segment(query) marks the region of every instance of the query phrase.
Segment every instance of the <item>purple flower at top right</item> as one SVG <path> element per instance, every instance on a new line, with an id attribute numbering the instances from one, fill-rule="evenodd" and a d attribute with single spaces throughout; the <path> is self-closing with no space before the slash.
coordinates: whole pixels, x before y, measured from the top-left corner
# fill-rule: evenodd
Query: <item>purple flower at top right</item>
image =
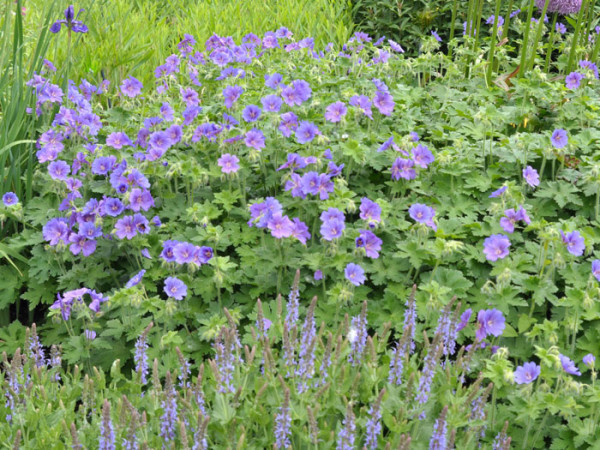
<path id="1" fill-rule="evenodd" d="M 576 13 L 581 9 L 582 0 L 549 0 L 547 7 L 547 12 L 552 13 L 556 12 L 556 13 L 564 15 Z M 545 7 L 545 0 L 535 0 L 535 4 L 538 9 L 541 10 Z"/>
<path id="2" fill-rule="evenodd" d="M 582 374 L 581 373 L 573 361 L 565 355 L 559 354 L 560 361 L 564 371 L 569 374 L 578 376 Z"/>

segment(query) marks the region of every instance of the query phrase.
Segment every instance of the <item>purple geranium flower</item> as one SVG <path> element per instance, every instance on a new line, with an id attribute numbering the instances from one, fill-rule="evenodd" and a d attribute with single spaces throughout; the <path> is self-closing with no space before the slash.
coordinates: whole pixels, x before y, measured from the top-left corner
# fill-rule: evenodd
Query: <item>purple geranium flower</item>
<path id="1" fill-rule="evenodd" d="M 69 248 L 72 254 L 75 255 L 79 254 L 80 252 L 86 257 L 90 255 L 95 251 L 96 247 L 96 240 L 89 240 L 84 236 L 77 234 L 70 234 L 69 241 L 71 244 Z"/>
<path id="2" fill-rule="evenodd" d="M 43 236 L 46 241 L 48 241 L 51 246 L 55 246 L 60 242 L 67 242 L 69 234 L 69 228 L 66 219 L 62 218 L 54 218 L 49 221 L 44 225 L 43 230 Z"/>
<path id="3" fill-rule="evenodd" d="M 394 137 L 392 136 L 388 139 L 379 147 L 377 151 L 380 152 L 386 151 L 394 142 Z"/>
<path id="4" fill-rule="evenodd" d="M 272 89 L 276 89 L 281 85 L 282 81 L 282 75 L 278 73 L 275 73 L 271 75 L 265 75 L 265 85 L 270 88 Z"/>
<path id="5" fill-rule="evenodd" d="M 348 263 L 345 269 L 345 276 L 347 280 L 354 285 L 357 286 L 364 284 L 365 280 L 365 275 L 364 271 L 360 265 L 353 263 Z"/>
<path id="6" fill-rule="evenodd" d="M 395 103 L 392 96 L 387 92 L 379 90 L 373 98 L 373 105 L 379 110 L 382 115 L 390 116 L 394 109 Z"/>
<path id="7" fill-rule="evenodd" d="M 365 248 L 366 256 L 375 259 L 379 258 L 379 252 L 381 249 L 382 240 L 369 230 L 360 230 L 360 235 L 356 239 L 355 243 L 357 248 Z"/>
<path id="8" fill-rule="evenodd" d="M 582 374 L 581 373 L 573 361 L 565 355 L 559 354 L 560 361 L 564 371 L 569 374 L 578 376 Z"/>
<path id="9" fill-rule="evenodd" d="M 153 149 L 159 152 L 161 156 L 170 148 L 173 143 L 169 135 L 166 131 L 157 131 L 152 133 L 149 137 L 148 144 L 152 150 Z"/>
<path id="10" fill-rule="evenodd" d="M 67 176 L 70 172 L 70 167 L 65 161 L 57 160 L 50 163 L 48 167 L 48 171 L 51 177 L 56 180 L 66 180 Z"/>
<path id="11" fill-rule="evenodd" d="M 134 77 L 130 76 L 130 77 L 125 79 L 122 83 L 120 87 L 123 94 L 128 97 L 133 98 L 140 94 L 143 87 L 142 83 Z"/>
<path id="12" fill-rule="evenodd" d="M 565 15 L 579 12 L 582 4 L 582 0 L 549 0 L 548 2 L 547 11 L 550 13 L 556 12 L 559 14 Z M 546 2 L 546 0 L 535 0 L 536 7 L 541 10 L 543 9 Z"/>
<path id="13" fill-rule="evenodd" d="M 567 247 L 568 252 L 576 256 L 581 256 L 585 249 L 585 242 L 583 238 L 578 231 L 573 231 L 566 234 L 561 230 L 560 233 L 563 241 Z"/>
<path id="14" fill-rule="evenodd" d="M 106 145 L 112 147 L 116 149 L 120 149 L 126 146 L 132 146 L 133 144 L 129 137 L 128 137 L 126 133 L 122 132 L 114 132 L 107 136 L 106 141 Z"/>
<path id="15" fill-rule="evenodd" d="M 411 180 L 416 178 L 416 172 L 413 167 L 414 167 L 414 161 L 410 159 L 406 159 L 398 157 L 394 162 L 391 169 L 392 179 L 397 180 L 401 178 Z"/>
<path id="16" fill-rule="evenodd" d="M 258 106 L 254 105 L 251 104 L 246 106 L 242 113 L 242 118 L 247 122 L 254 122 L 258 120 L 260 118 L 261 114 L 261 110 Z"/>
<path id="17" fill-rule="evenodd" d="M 207 246 L 202 246 L 196 250 L 196 254 L 194 258 L 194 262 L 197 264 L 196 260 L 198 261 L 202 264 L 207 264 L 212 258 L 214 254 L 214 252 L 212 248 Z"/>
<path id="18" fill-rule="evenodd" d="M 164 291 L 167 295 L 169 297 L 173 298 L 177 300 L 182 300 L 187 294 L 187 287 L 184 282 L 175 277 L 168 277 L 165 281 Z"/>
<path id="19" fill-rule="evenodd" d="M 344 103 L 340 101 L 335 102 L 326 107 L 325 119 L 330 122 L 335 123 L 340 122 L 347 113 L 347 109 Z"/>
<path id="20" fill-rule="evenodd" d="M 133 216 L 129 215 L 131 216 L 126 216 L 118 220 L 115 224 L 115 235 L 120 239 L 126 238 L 130 241 L 137 233 L 136 225 L 134 222 Z"/>
<path id="21" fill-rule="evenodd" d="M 238 100 L 243 92 L 243 87 L 235 85 L 226 87 L 223 91 L 223 95 L 225 99 L 225 105 L 228 109 L 232 107 L 234 103 Z"/>
<path id="22" fill-rule="evenodd" d="M 555 148 L 560 149 L 564 147 L 568 144 L 568 137 L 567 132 L 563 129 L 556 129 L 553 133 L 551 137 L 551 140 L 552 144 Z"/>
<path id="23" fill-rule="evenodd" d="M 517 384 L 528 384 L 536 380 L 540 373 L 540 366 L 533 362 L 527 362 L 520 366 L 517 367 L 514 373 L 514 379 Z"/>
<path id="24" fill-rule="evenodd" d="M 442 42 L 442 40 L 438 33 L 434 30 L 433 31 L 432 29 L 431 34 L 438 42 Z"/>
<path id="25" fill-rule="evenodd" d="M 433 218 L 435 215 L 435 210 L 427 205 L 417 203 L 410 206 L 409 210 L 409 214 L 412 219 L 420 223 L 427 225 L 435 230 L 436 228 Z"/>
<path id="26" fill-rule="evenodd" d="M 2 196 L 2 200 L 5 206 L 11 206 L 16 205 L 19 201 L 19 200 L 17 196 L 14 192 L 7 192 Z"/>
<path id="27" fill-rule="evenodd" d="M 506 233 L 510 233 L 514 232 L 516 222 L 519 220 L 517 213 L 514 209 L 505 210 L 505 216 L 500 219 L 500 225 Z"/>
<path id="28" fill-rule="evenodd" d="M 361 198 L 360 211 L 360 218 L 366 221 L 370 224 L 375 223 L 379 223 L 381 220 L 381 207 L 375 202 L 371 200 L 366 197 Z"/>
<path id="29" fill-rule="evenodd" d="M 317 126 L 310 122 L 306 121 L 302 121 L 299 125 L 295 132 L 297 143 L 304 144 L 312 141 L 316 135 L 320 134 L 319 130 L 318 130 Z"/>
<path id="30" fill-rule="evenodd" d="M 336 208 L 330 208 L 327 210 L 322 212 L 320 216 L 320 221 L 325 222 L 333 220 L 338 220 L 342 222 L 345 222 L 345 217 L 343 212 Z"/>
<path id="31" fill-rule="evenodd" d="M 306 245 L 306 240 L 312 238 L 307 225 L 298 218 L 293 218 L 293 224 L 291 236 L 295 238 L 299 241 L 304 245 Z"/>
<path id="32" fill-rule="evenodd" d="M 334 239 L 341 237 L 343 232 L 345 228 L 345 223 L 338 219 L 332 219 L 326 221 L 322 224 L 320 228 L 320 232 L 324 239 L 328 241 L 332 241 Z"/>
<path id="33" fill-rule="evenodd" d="M 88 239 L 95 239 L 102 236 L 102 228 L 97 226 L 94 222 L 79 222 L 79 235 L 86 237 Z"/>
<path id="34" fill-rule="evenodd" d="M 286 112 L 280 116 L 281 120 L 280 124 L 278 128 L 281 133 L 286 137 L 290 137 L 293 131 L 295 131 L 298 127 L 298 117 L 292 112 Z"/>
<path id="35" fill-rule="evenodd" d="M 477 317 L 477 324 L 476 337 L 479 342 L 489 335 L 492 335 L 497 337 L 501 335 L 505 327 L 505 320 L 502 312 L 496 309 L 492 309 L 490 310 L 480 310 Z"/>
<path id="36" fill-rule="evenodd" d="M 276 238 L 279 239 L 291 236 L 294 228 L 294 224 L 289 218 L 288 216 L 284 216 L 279 213 L 271 217 L 267 224 L 268 229 L 271 231 L 271 235 Z"/>
<path id="37" fill-rule="evenodd" d="M 239 169 L 239 159 L 237 156 L 229 154 L 223 154 L 218 160 L 218 164 L 221 169 L 224 174 L 230 173 L 236 173 Z"/>
<path id="38" fill-rule="evenodd" d="M 565 79 L 565 84 L 568 89 L 574 90 L 579 88 L 581 80 L 584 78 L 584 75 L 579 72 L 575 71 L 567 75 Z"/>
<path id="39" fill-rule="evenodd" d="M 356 107 L 362 111 L 364 115 L 368 117 L 372 120 L 373 119 L 372 114 L 371 105 L 372 105 L 371 101 L 367 96 L 363 95 L 353 96 L 348 103 L 352 106 Z"/>
<path id="40" fill-rule="evenodd" d="M 279 96 L 274 94 L 261 98 L 261 102 L 264 110 L 268 112 L 278 112 L 281 107 L 283 102 Z"/>
<path id="41" fill-rule="evenodd" d="M 195 245 L 187 242 L 179 242 L 173 249 L 173 254 L 176 264 L 185 264 L 193 262 L 195 253 L 197 249 Z"/>
<path id="42" fill-rule="evenodd" d="M 131 190 L 129 199 L 130 205 L 130 209 L 135 212 L 139 212 L 141 210 L 148 211 L 154 204 L 154 200 L 151 194 L 148 190 L 144 189 L 135 188 Z"/>
<path id="43" fill-rule="evenodd" d="M 531 166 L 527 166 L 523 171 L 522 173 L 525 180 L 531 187 L 535 187 L 539 185 L 540 181 L 538 172 L 533 168 Z"/>
<path id="44" fill-rule="evenodd" d="M 424 144 L 419 144 L 413 151 L 413 159 L 415 164 L 423 168 L 427 168 L 429 164 L 430 164 L 435 160 L 434 156 L 427 146 L 423 145 Z"/>
<path id="45" fill-rule="evenodd" d="M 595 357 L 593 354 L 589 353 L 590 354 L 585 355 L 582 360 L 585 365 L 589 367 L 593 368 L 595 364 Z"/>
<path id="46" fill-rule="evenodd" d="M 98 175 L 106 175 L 112 170 L 116 163 L 116 157 L 112 156 L 107 156 L 105 157 L 99 157 L 94 160 L 91 167 L 92 173 Z"/>
<path id="47" fill-rule="evenodd" d="M 396 52 L 400 53 L 404 53 L 404 49 L 399 44 L 394 41 L 390 39 L 388 39 L 388 42 L 391 48 Z"/>
<path id="48" fill-rule="evenodd" d="M 486 256 L 487 260 L 492 261 L 505 258 L 509 253 L 510 242 L 508 237 L 502 234 L 495 234 L 485 239 L 484 244 L 484 249 L 483 251 Z"/>
<path id="49" fill-rule="evenodd" d="M 246 146 L 253 148 L 260 151 L 261 149 L 265 147 L 265 138 L 263 134 L 260 130 L 256 129 L 252 129 L 246 133 L 245 138 L 245 142 Z"/>

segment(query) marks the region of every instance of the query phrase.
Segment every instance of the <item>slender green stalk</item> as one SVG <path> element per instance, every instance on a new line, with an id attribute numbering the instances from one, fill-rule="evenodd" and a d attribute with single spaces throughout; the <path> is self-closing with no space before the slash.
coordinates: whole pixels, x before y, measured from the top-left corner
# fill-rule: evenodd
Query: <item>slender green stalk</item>
<path id="1" fill-rule="evenodd" d="M 566 69 L 567 74 L 572 71 L 573 66 L 577 52 L 577 48 L 579 44 L 579 39 L 581 32 L 584 12 L 590 0 L 583 0 L 581 8 L 578 13 L 576 25 L 573 37 L 572 39 L 572 43 L 569 55 L 568 63 Z"/>
<path id="2" fill-rule="evenodd" d="M 492 81 L 494 55 L 496 44 L 497 30 L 500 11 L 501 0 L 496 0 L 495 10 L 495 14 L 490 41 L 490 47 L 488 57 L 488 65 L 486 74 L 486 78 L 489 86 Z"/>
<path id="3" fill-rule="evenodd" d="M 466 32 L 466 36 L 472 37 L 473 33 L 473 21 L 475 0 L 469 0 L 467 11 L 467 19 Z"/>
<path id="4" fill-rule="evenodd" d="M 503 27 L 503 31 L 502 35 L 501 40 L 507 37 L 511 19 L 510 14 L 511 16 L 514 0 L 510 0 L 508 6 L 506 13 L 505 21 Z"/>
<path id="5" fill-rule="evenodd" d="M 595 16 L 595 6 L 596 0 L 590 0 L 590 3 L 588 3 L 587 13 L 586 22 L 585 20 L 586 28 L 584 36 L 589 36 L 591 30 L 592 22 Z"/>
<path id="6" fill-rule="evenodd" d="M 558 14 L 555 12 L 553 16 L 550 35 L 546 57 L 546 60 L 544 68 L 544 73 L 549 73 L 549 67 L 554 46 L 555 34 L 557 20 Z"/>
<path id="7" fill-rule="evenodd" d="M 473 48 L 473 52 L 474 51 L 478 48 L 479 40 L 481 29 L 481 25 L 483 8 L 484 0 L 479 0 L 479 2 L 477 8 L 475 19 L 475 40 Z"/>
<path id="8" fill-rule="evenodd" d="M 525 24 L 525 29 L 522 43 L 521 48 L 520 69 L 518 75 L 519 78 L 522 78 L 525 74 L 527 70 L 526 65 L 527 61 L 527 57 L 529 42 L 529 37 L 531 25 L 531 19 L 533 15 L 534 0 L 530 0 L 530 2 L 527 17 Z"/>
<path id="9" fill-rule="evenodd" d="M 593 49 L 590 61 L 596 61 L 596 59 L 600 50 L 600 35 L 598 34 L 595 35 L 595 40 Z"/>
<path id="10" fill-rule="evenodd" d="M 540 41 L 544 26 L 544 18 L 546 17 L 547 7 L 548 9 L 549 0 L 545 0 L 545 2 L 537 25 L 537 29 L 534 38 L 532 48 L 532 52 L 531 57 L 528 64 L 528 69 L 533 69 L 535 61 L 537 54 L 537 49 L 539 41 Z"/>
<path id="11" fill-rule="evenodd" d="M 451 27 L 450 31 L 449 42 L 453 41 L 455 30 L 455 24 L 458 6 L 458 0 L 454 0 L 453 5 L 451 20 Z M 448 50 L 448 57 L 452 57 L 452 46 L 449 45 Z"/>

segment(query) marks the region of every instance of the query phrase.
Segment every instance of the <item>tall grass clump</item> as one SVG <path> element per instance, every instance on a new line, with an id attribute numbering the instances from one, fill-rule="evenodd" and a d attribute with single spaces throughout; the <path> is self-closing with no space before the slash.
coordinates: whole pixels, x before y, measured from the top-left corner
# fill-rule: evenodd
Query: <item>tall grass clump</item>
<path id="1" fill-rule="evenodd" d="M 251 32 L 261 34 L 276 27 L 284 26 L 303 36 L 312 36 L 319 47 L 323 47 L 330 42 L 340 45 L 349 38 L 353 27 L 347 0 L 318 0 L 307 2 L 296 0 L 272 0 L 251 3 L 241 0 L 211 0 L 194 2 L 175 0 L 167 2 L 136 0 L 83 0 L 76 5 L 86 11 L 82 15 L 90 30 L 87 35 L 77 37 L 72 48 L 72 59 L 77 62 L 78 72 L 71 75 L 75 79 L 85 78 L 93 82 L 109 79 L 118 83 L 132 71 L 140 73 L 140 79 L 145 84 L 153 82 L 153 69 L 169 55 L 168 51 L 180 40 L 185 33 L 191 33 L 203 43 L 213 34 L 233 36 L 237 40 Z M 25 22 L 31 27 L 40 22 L 40 11 L 47 2 L 43 0 L 29 0 Z M 67 58 L 67 47 L 58 41 L 52 47 L 50 56 L 57 67 L 62 67 Z"/>

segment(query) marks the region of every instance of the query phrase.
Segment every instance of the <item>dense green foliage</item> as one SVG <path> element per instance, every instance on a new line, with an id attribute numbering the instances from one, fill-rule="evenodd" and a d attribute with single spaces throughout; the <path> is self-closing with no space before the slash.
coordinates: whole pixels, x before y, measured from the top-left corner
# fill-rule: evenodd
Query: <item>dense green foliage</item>
<path id="1" fill-rule="evenodd" d="M 504 430 L 522 448 L 568 448 L 594 445 L 599 397 L 593 360 L 600 340 L 600 263 L 595 247 L 600 240 L 599 80 L 595 62 L 600 46 L 589 0 L 565 33 L 554 32 L 555 22 L 536 22 L 533 6 L 519 13 L 497 33 L 471 0 L 465 13 L 480 29 L 474 37 L 459 35 L 446 44 L 431 36 L 422 37 L 419 56 L 408 59 L 395 43 L 357 33 L 342 46 L 284 30 L 224 38 L 215 35 L 197 45 L 189 35 L 175 36 L 167 23 L 150 58 L 130 55 L 135 64 L 101 59 L 89 49 L 116 43 L 117 32 L 94 38 L 93 8 L 78 17 L 90 26 L 89 34 L 52 34 L 59 70 L 46 63 L 21 96 L 32 92 L 32 114 L 20 113 L 35 130 L 37 166 L 22 174 L 33 194 L 22 202 L 0 204 L 0 220 L 10 230 L 1 242 L 0 303 L 6 318 L 37 314 L 42 345 L 59 347 L 66 367 L 58 384 L 39 359 L 39 348 L 18 321 L 0 330 L 1 348 L 12 355 L 26 338 L 25 361 L 17 354 L 4 380 L 19 379 L 17 397 L 6 396 L 25 405 L 1 430 L 6 441 L 37 439 L 26 429 L 43 429 L 48 443 L 57 438 L 49 429 L 60 421 L 67 430 L 73 423 L 84 445 L 95 445 L 105 398 L 113 420 L 147 416 L 142 441 L 155 446 L 166 411 L 163 385 L 181 371 L 182 358 L 191 360 L 193 376 L 211 366 L 213 378 L 203 377 L 210 444 L 253 441 L 263 434 L 260 447 L 271 447 L 277 438 L 275 418 L 289 391 L 294 448 L 309 445 L 311 422 L 318 423 L 319 438 L 333 445 L 347 416 L 357 416 L 356 445 L 363 445 L 369 409 L 382 391 L 383 439 L 397 448 L 410 437 L 414 449 L 430 446 L 440 416 L 457 447 L 490 446 Z M 175 398 L 189 423 L 178 424 L 178 445 L 191 438 L 200 405 L 190 401 L 191 392 L 183 388 Z M 330 342 L 337 345 L 331 386 L 303 386 L 324 359 Z M 158 360 L 152 388 L 140 384 L 139 355 L 140 335 L 149 345 L 149 354 Z M 232 392 L 218 394 L 225 348 L 235 351 Z M 62 391 L 47 415 L 32 418 L 39 404 L 36 392 Z M 302 318 L 294 317 L 294 293 L 299 286 L 304 299 L 319 297 Z M 390 377 L 392 356 L 400 352 L 405 369 L 399 388 Z M 122 8 L 153 8 L 147 17 L 174 17 L 152 2 L 134 2 Z M 414 297 L 417 320 L 413 326 L 404 300 Z M 432 390 L 428 400 L 416 401 L 431 374 Z M 315 396 L 321 400 L 312 422 L 307 411 Z M 272 322 L 267 341 L 261 334 L 263 317 Z M 340 23 L 335 33 L 341 44 L 349 28 Z M 355 364 L 356 346 L 366 345 L 365 357 Z M 285 311 L 280 297 L 294 284 Z M 309 354 L 316 358 L 313 372 L 303 364 Z M 178 33 L 195 29 L 183 17 Z M 92 389 L 80 370 L 92 375 L 98 388 Z M 275 28 L 260 15 L 259 30 Z M 418 350 L 410 356 L 407 345 L 413 337 Z M 80 413 L 73 411 L 80 398 L 87 402 Z M 128 428 L 119 427 L 119 439 L 130 436 Z M 463 355 L 476 355 L 467 370 Z M 257 398 L 264 396 L 267 404 L 257 411 Z M 112 77 L 100 84 L 99 69 Z M 478 401 L 481 415 L 468 415 Z M 99 63 L 76 57 L 78 50 Z M 258 375 L 265 363 L 265 384 Z M 237 329 L 245 331 L 238 346 Z"/>

